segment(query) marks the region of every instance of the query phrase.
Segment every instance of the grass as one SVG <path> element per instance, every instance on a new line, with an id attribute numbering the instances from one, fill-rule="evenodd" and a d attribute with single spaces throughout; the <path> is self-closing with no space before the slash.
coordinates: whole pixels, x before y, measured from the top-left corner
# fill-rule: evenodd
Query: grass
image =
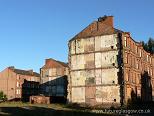
<path id="1" fill-rule="evenodd" d="M 118 115 L 116 116 L 122 115 L 122 114 L 112 113 L 107 113 L 102 112 L 96 113 L 94 113 L 91 111 L 95 109 L 79 107 L 78 105 L 56 104 L 34 104 L 18 102 L 2 102 L 4 103 L 0 103 L 0 116 L 86 116 L 84 115 L 89 116 L 109 116 Z M 131 105 L 133 106 L 129 108 L 125 107 L 122 107 L 114 110 L 126 109 L 128 110 L 145 109 L 150 109 L 151 111 L 151 113 L 139 114 L 134 114 L 137 116 L 145 116 L 149 115 L 153 116 L 154 114 L 154 103 L 146 104 L 141 104 Z M 97 111 L 101 111 L 102 110 L 97 110 Z M 123 114 L 123 115 L 127 115 L 125 114 Z M 101 109 L 103 110 L 105 109 Z"/>
<path id="2" fill-rule="evenodd" d="M 4 103 L 0 103 L 0 116 L 86 116 L 84 115 L 93 116 L 104 116 L 108 115 L 108 116 L 112 114 L 106 114 L 98 113 L 100 114 L 90 112 L 90 110 L 86 110 L 67 107 L 67 105 L 63 104 L 34 104 L 18 102 L 2 102 Z"/>

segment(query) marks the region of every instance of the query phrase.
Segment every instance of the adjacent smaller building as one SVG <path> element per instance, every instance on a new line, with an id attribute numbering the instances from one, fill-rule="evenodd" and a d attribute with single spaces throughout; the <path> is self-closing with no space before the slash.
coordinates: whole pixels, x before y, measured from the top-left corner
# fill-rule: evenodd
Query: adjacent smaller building
<path id="1" fill-rule="evenodd" d="M 46 96 L 49 96 L 51 100 L 51 102 L 55 102 L 56 101 L 61 102 L 65 102 L 67 97 L 67 82 L 68 68 L 68 64 L 60 61 L 55 60 L 51 58 L 50 59 L 46 59 L 45 61 L 45 65 L 40 69 L 41 79 L 41 93 Z"/>
<path id="2" fill-rule="evenodd" d="M 32 95 L 38 95 L 39 91 L 40 76 L 41 75 L 35 72 L 32 71 L 34 70 L 26 70 L 16 69 L 16 68 L 12 66 L 7 68 L 1 72 L 0 73 L 0 91 L 3 91 L 7 96 L 8 100 L 18 100 L 29 101 L 29 97 Z"/>

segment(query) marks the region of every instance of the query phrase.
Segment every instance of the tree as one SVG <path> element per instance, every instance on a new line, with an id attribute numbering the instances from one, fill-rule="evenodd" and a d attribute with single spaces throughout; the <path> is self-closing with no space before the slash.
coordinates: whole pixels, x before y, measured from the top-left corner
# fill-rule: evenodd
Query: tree
<path id="1" fill-rule="evenodd" d="M 154 54 L 154 39 L 150 37 L 147 43 L 144 43 L 144 41 L 142 41 L 142 45 L 145 51 L 150 52 L 148 53 Z"/>
<path id="2" fill-rule="evenodd" d="M 2 92 L 4 91 L 0 91 L 0 101 L 6 101 L 7 100 L 7 96 Z"/>

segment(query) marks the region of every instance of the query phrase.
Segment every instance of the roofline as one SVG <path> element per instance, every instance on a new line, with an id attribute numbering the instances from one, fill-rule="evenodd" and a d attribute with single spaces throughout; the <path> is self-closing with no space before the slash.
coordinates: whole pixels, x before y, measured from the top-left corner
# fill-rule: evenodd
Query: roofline
<path id="1" fill-rule="evenodd" d="M 20 70 L 22 71 L 29 72 L 30 70 L 34 70 L 32 69 L 26 70 L 15 68 L 14 66 L 9 66 L 5 69 L 11 70 L 15 73 L 17 74 L 21 74 L 19 73 L 17 73 L 12 70 Z M 32 72 L 35 73 L 38 75 L 40 75 L 40 74 L 34 71 Z M 40 77 L 41 76 L 31 75 L 32 76 Z M 25 75 L 27 74 L 22 74 Z M 12 67 L 12 69 L 10 68 Z"/>
<path id="2" fill-rule="evenodd" d="M 67 63 L 53 59 L 54 58 L 47 58 L 44 60 L 52 60 L 58 63 L 62 66 L 64 67 L 68 67 L 68 63 Z M 44 65 L 39 69 L 43 69 L 45 65 Z M 64 64 L 67 66 L 62 65 Z M 48 68 L 47 67 L 47 69 L 48 69 Z M 63 63 L 63 64 L 62 64 L 62 63 Z"/>

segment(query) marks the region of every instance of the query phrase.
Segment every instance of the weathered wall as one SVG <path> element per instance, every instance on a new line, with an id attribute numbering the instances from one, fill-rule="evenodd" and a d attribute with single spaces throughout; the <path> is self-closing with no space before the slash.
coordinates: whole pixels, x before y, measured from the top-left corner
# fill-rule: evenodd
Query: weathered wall
<path id="1" fill-rule="evenodd" d="M 52 59 L 48 59 L 45 64 L 44 67 L 41 68 L 41 90 L 43 95 L 44 93 L 44 95 L 53 97 L 54 95 L 54 97 L 59 96 L 57 97 L 62 97 L 66 96 L 67 82 L 68 68 L 67 66 L 63 66 L 58 62 Z"/>
<path id="2" fill-rule="evenodd" d="M 96 101 L 99 103 L 113 103 L 115 99 L 116 101 L 116 102 L 120 103 L 120 99 L 119 95 L 120 97 L 120 92 L 119 91 L 120 87 L 118 86 L 103 86 L 101 87 L 96 87 Z"/>
<path id="3" fill-rule="evenodd" d="M 69 52 L 70 52 L 71 56 L 73 54 L 88 53 L 86 52 L 97 51 L 101 51 L 108 50 L 117 49 L 117 43 L 118 45 L 117 37 L 118 39 L 117 34 L 113 34 L 111 35 L 106 35 L 93 37 L 87 38 L 82 38 L 74 40 L 69 43 L 70 44 L 70 48 L 71 48 Z"/>
<path id="4" fill-rule="evenodd" d="M 84 103 L 85 101 L 85 87 L 80 87 L 76 88 L 72 88 L 71 92 L 72 90 L 72 102 L 80 103 Z"/>
<path id="5" fill-rule="evenodd" d="M 70 69 L 69 90 L 69 102 L 85 103 L 89 104 L 94 105 L 102 103 L 108 103 L 112 104 L 113 102 L 120 103 L 120 88 L 118 80 L 118 72 L 119 74 L 118 64 L 119 58 L 118 60 L 119 52 L 117 46 L 119 41 L 117 36 L 118 35 L 114 34 L 112 35 L 98 36 L 94 37 L 79 39 L 74 40 L 69 43 L 70 47 L 69 50 L 69 63 Z"/>
<path id="6" fill-rule="evenodd" d="M 117 49 L 117 43 L 118 43 L 117 39 L 117 35 L 115 34 L 111 35 L 109 35 L 99 36 L 95 37 L 95 45 L 96 43 L 95 47 L 95 51 L 109 50 L 112 49 Z"/>

